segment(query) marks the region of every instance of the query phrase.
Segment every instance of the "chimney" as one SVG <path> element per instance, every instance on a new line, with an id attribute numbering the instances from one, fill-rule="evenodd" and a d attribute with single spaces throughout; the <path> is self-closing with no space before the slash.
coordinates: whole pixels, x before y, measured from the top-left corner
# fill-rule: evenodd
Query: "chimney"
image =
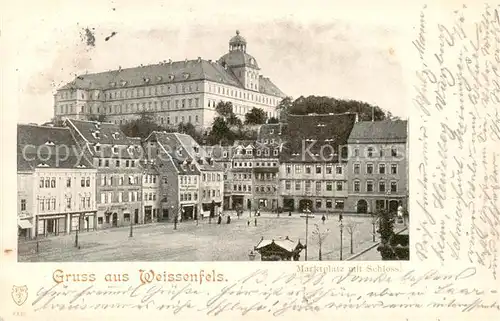
<path id="1" fill-rule="evenodd" d="M 197 60 L 199 64 L 201 61 L 201 57 L 198 57 Z"/>
<path id="2" fill-rule="evenodd" d="M 172 60 L 170 58 L 168 61 L 169 64 L 172 64 Z"/>

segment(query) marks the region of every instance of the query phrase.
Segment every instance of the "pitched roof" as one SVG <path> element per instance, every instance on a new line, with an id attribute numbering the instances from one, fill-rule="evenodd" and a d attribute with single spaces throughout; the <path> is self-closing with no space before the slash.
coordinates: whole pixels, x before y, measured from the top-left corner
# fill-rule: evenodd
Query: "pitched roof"
<path id="1" fill-rule="evenodd" d="M 407 141 L 408 127 L 408 122 L 405 120 L 386 120 L 382 121 L 373 121 L 375 122 L 365 121 L 359 122 L 354 125 L 348 140 L 349 143 L 386 143 L 390 142 L 397 143 L 403 143 Z"/>
<path id="2" fill-rule="evenodd" d="M 89 149 L 93 156 L 107 158 L 115 158 L 136 159 L 144 157 L 141 147 L 141 139 L 135 137 L 131 138 L 126 136 L 124 132 L 121 130 L 119 125 L 112 123 L 104 123 L 92 121 L 70 119 L 66 119 L 66 123 L 70 128 L 74 130 L 76 136 L 89 145 Z M 99 146 L 97 150 L 96 146 Z"/>
<path id="3" fill-rule="evenodd" d="M 205 80 L 233 86 L 237 87 L 244 88 L 229 68 L 225 68 L 218 62 L 199 59 L 191 60 L 171 62 L 165 62 L 157 64 L 115 70 L 97 73 L 81 75 L 77 76 L 74 80 L 58 89 L 61 90 L 84 89 L 94 90 L 98 89 L 103 90 L 116 89 L 150 85 L 171 84 L 188 81 L 194 81 Z M 286 96 L 267 78 L 261 78 L 259 88 L 261 93 L 283 97 Z"/>
<path id="4" fill-rule="evenodd" d="M 356 115 L 351 113 L 346 113 L 342 114 L 302 115 L 289 115 L 288 124 L 283 134 L 285 142 L 281 151 L 280 156 L 281 161 L 286 162 L 338 162 L 340 150 L 342 146 L 347 144 L 347 140 L 355 122 Z"/>
<path id="5" fill-rule="evenodd" d="M 302 248 L 302 245 L 300 241 L 293 241 L 287 238 L 267 239 L 261 239 L 259 243 L 255 246 L 255 250 L 261 250 L 264 248 L 271 246 L 276 246 L 285 250 L 289 252 L 293 252 Z"/>
<path id="6" fill-rule="evenodd" d="M 77 144 L 68 128 L 31 125 L 17 125 L 17 171 L 31 171 L 38 167 L 43 168 L 56 168 L 77 169 L 82 168 L 86 169 L 93 168 L 93 165 L 83 156 L 82 151 Z"/>

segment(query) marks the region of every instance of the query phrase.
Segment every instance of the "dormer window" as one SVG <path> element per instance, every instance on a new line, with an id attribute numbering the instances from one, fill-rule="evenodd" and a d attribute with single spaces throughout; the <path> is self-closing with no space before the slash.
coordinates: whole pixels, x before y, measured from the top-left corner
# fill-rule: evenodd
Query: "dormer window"
<path id="1" fill-rule="evenodd" d="M 193 149 L 195 153 L 199 153 L 199 147 L 198 146 L 194 146 Z"/>
<path id="2" fill-rule="evenodd" d="M 252 149 L 247 149 L 246 152 L 247 155 L 252 155 L 253 153 L 252 154 Z"/>
<path id="3" fill-rule="evenodd" d="M 120 133 L 116 132 L 112 134 L 113 139 L 117 140 L 118 138 L 119 140 L 119 134 Z"/>
<path id="4" fill-rule="evenodd" d="M 122 88 L 123 87 L 127 85 L 127 81 L 122 81 L 121 84 Z"/>
<path id="5" fill-rule="evenodd" d="M 95 151 L 98 152 L 101 150 L 100 144 L 96 144 L 94 147 Z"/>
<path id="6" fill-rule="evenodd" d="M 225 150 L 223 153 L 223 157 L 226 158 L 228 157 L 228 154 Z"/>
<path id="7" fill-rule="evenodd" d="M 54 146 L 55 145 L 53 141 L 47 140 L 49 141 L 45 142 L 45 145 L 50 146 Z"/>
<path id="8" fill-rule="evenodd" d="M 185 73 L 183 74 L 184 78 L 184 79 L 188 79 L 190 75 L 188 74 L 190 73 Z"/>
<path id="9" fill-rule="evenodd" d="M 79 168 L 86 168 L 86 166 L 82 164 L 80 164 L 75 167 Z"/>
<path id="10" fill-rule="evenodd" d="M 127 152 L 130 154 L 132 154 L 133 150 L 133 146 L 128 146 L 127 148 Z"/>
<path id="11" fill-rule="evenodd" d="M 49 165 L 43 162 L 43 163 L 38 164 L 37 167 L 49 167 Z"/>
<path id="12" fill-rule="evenodd" d="M 174 79 L 174 75 L 169 75 L 169 80 L 173 81 Z"/>
<path id="13" fill-rule="evenodd" d="M 100 125 L 97 121 L 95 124 L 95 127 L 98 131 L 100 129 Z"/>
<path id="14" fill-rule="evenodd" d="M 98 131 L 94 131 L 92 134 L 95 139 L 100 139 L 100 132 Z"/>
<path id="15" fill-rule="evenodd" d="M 145 83 L 149 83 L 150 82 L 150 78 L 144 78 L 144 81 Z"/>
<path id="16" fill-rule="evenodd" d="M 112 148 L 112 152 L 115 154 L 119 153 L 118 152 L 118 147 L 117 146 L 113 146 Z"/>

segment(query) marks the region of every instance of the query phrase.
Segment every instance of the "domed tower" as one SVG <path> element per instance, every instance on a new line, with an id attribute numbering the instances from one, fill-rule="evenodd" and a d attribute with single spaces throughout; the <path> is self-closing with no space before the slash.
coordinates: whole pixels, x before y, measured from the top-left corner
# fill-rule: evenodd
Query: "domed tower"
<path id="1" fill-rule="evenodd" d="M 245 39 L 241 36 L 239 31 L 237 29 L 236 35 L 231 38 L 229 42 L 229 52 L 219 59 L 219 63 L 225 67 L 230 69 L 246 89 L 257 91 L 259 90 L 259 83 L 260 69 L 254 57 L 246 53 L 247 43 Z"/>

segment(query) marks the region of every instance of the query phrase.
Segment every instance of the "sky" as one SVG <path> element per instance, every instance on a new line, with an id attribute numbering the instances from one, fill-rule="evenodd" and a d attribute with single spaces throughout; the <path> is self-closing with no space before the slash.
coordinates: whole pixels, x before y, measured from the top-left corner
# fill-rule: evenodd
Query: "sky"
<path id="1" fill-rule="evenodd" d="M 89 1 L 89 5 L 82 7 L 81 2 L 65 1 L 49 1 L 53 6 L 32 5 L 32 10 L 23 13 L 25 23 L 17 25 L 16 33 L 5 35 L 15 45 L 7 54 L 7 61 L 17 79 L 16 90 L 17 120 L 21 123 L 43 123 L 53 117 L 53 95 L 57 88 L 72 80 L 76 75 L 157 63 L 164 60 L 178 60 L 202 58 L 216 60 L 228 51 L 228 42 L 238 29 L 247 42 L 247 52 L 256 58 L 263 75 L 270 78 L 282 91 L 294 98 L 311 95 L 320 95 L 364 101 L 378 106 L 404 118 L 408 116 L 408 94 L 404 74 L 404 53 L 407 28 L 402 27 L 405 17 L 400 8 L 397 14 L 391 14 L 391 10 L 380 11 L 379 6 L 365 5 L 362 15 L 356 7 L 331 6 L 327 15 L 321 8 L 292 1 L 275 3 L 226 1 L 215 2 L 209 1 L 202 5 L 188 1 L 184 3 L 147 1 L 135 3 L 107 1 L 97 2 Z M 87 27 L 95 36 L 95 46 L 88 45 L 85 33 Z M 113 32 L 117 34 L 108 40 L 104 39 Z M 295 10 L 288 12 L 288 7 L 295 5 Z M 7 25 L 15 21 L 7 19 Z"/>

